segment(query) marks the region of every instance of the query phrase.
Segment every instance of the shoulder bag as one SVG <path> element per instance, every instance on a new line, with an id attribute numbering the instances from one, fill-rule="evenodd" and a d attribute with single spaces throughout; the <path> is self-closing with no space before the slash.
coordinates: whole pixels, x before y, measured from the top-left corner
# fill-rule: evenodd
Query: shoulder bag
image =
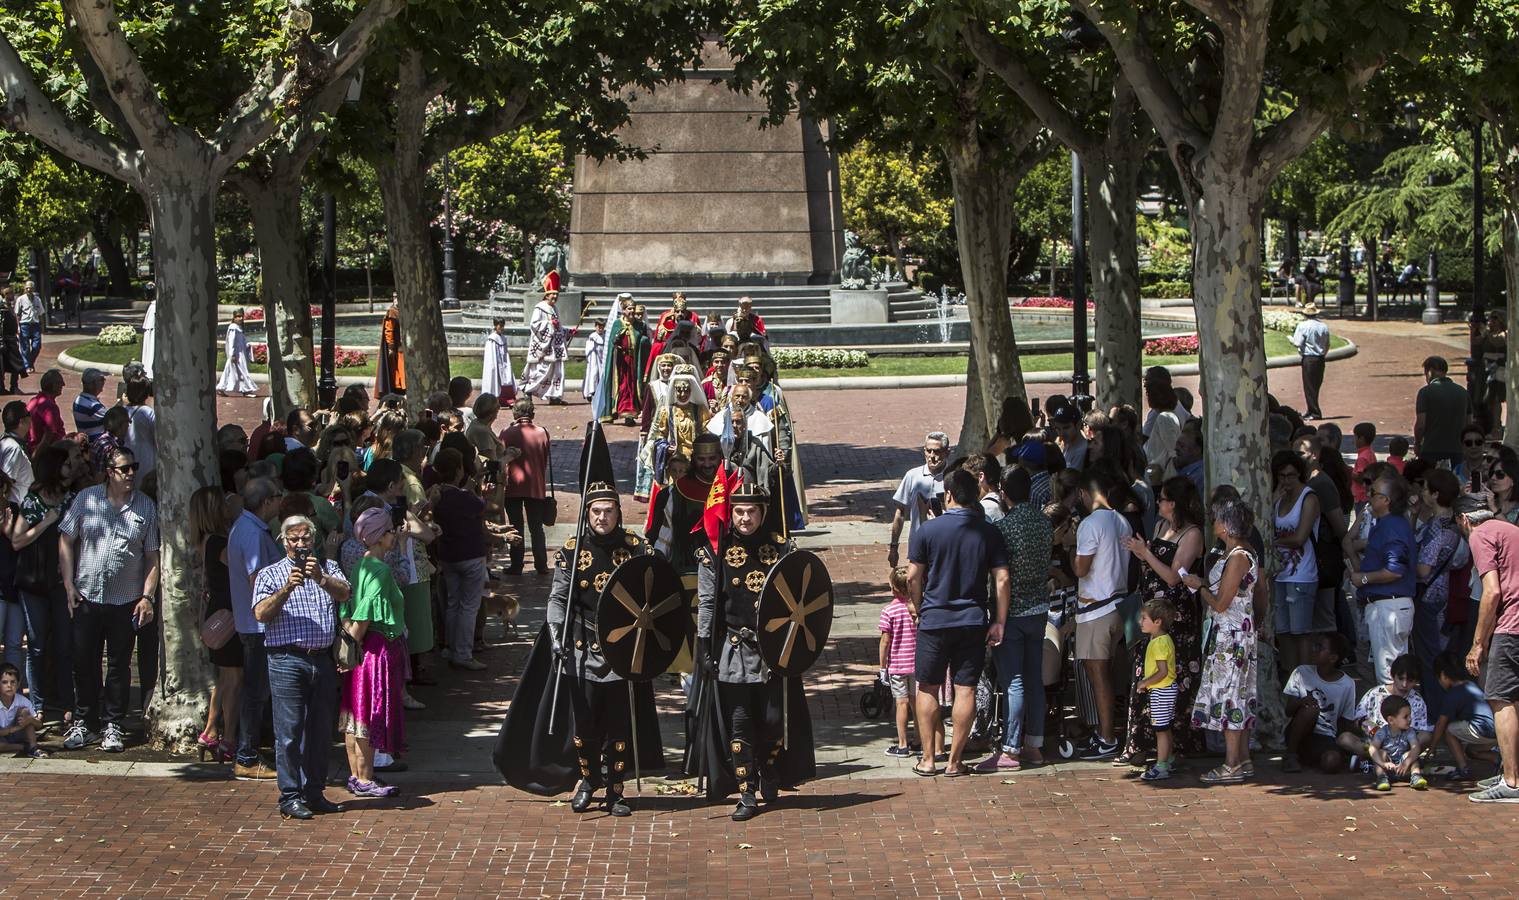
<path id="1" fill-rule="evenodd" d="M 544 527 L 554 527 L 557 523 L 557 500 L 554 487 L 552 456 L 552 440 L 550 436 L 546 442 L 546 465 L 545 480 L 548 496 L 537 501 L 540 506 L 540 520 Z"/>

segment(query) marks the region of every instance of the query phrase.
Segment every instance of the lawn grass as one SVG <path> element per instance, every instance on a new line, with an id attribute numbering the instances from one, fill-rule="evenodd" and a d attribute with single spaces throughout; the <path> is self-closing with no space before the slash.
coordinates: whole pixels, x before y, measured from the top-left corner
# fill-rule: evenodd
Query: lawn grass
<path id="1" fill-rule="evenodd" d="M 896 376 L 966 374 L 966 356 L 881 356 L 872 358 L 868 366 L 847 369 L 801 368 L 783 370 L 784 377 L 793 379 L 829 377 Z M 140 344 L 106 347 L 91 341 L 68 349 L 76 358 L 90 362 L 122 365 L 140 357 Z M 1068 353 L 1024 354 L 1021 359 L 1023 372 L 1069 371 L 1072 366 L 1072 355 Z M 1266 331 L 1266 352 L 1268 357 L 1292 355 L 1295 351 L 1286 335 L 1275 331 Z M 468 357 L 450 357 L 451 376 L 481 377 L 481 361 Z M 1196 363 L 1196 356 L 1144 356 L 1144 365 L 1176 365 Z M 569 360 L 566 366 L 566 383 L 578 385 L 584 374 L 584 363 L 580 360 Z M 376 364 L 372 361 L 364 366 L 336 370 L 339 376 L 374 377 Z M 268 366 L 255 364 L 250 367 L 252 372 L 267 374 Z M 1342 337 L 1332 337 L 1332 347 L 1344 346 L 1346 342 Z M 217 367 L 219 371 L 225 359 L 218 352 Z M 1095 368 L 1095 354 L 1089 357 L 1089 369 Z"/>

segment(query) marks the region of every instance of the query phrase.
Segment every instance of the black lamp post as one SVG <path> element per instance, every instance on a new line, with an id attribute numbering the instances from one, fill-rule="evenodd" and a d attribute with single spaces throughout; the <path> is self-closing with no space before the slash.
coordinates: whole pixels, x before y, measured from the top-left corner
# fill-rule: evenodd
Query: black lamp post
<path id="1" fill-rule="evenodd" d="M 1072 150 L 1071 157 L 1072 283 L 1073 363 L 1071 384 L 1073 398 L 1091 395 L 1091 381 L 1088 357 L 1087 263 L 1084 206 L 1084 168 L 1078 152 Z M 1073 11 L 1063 34 L 1070 59 L 1084 75 L 1089 93 L 1095 93 L 1097 73 L 1091 61 L 1091 54 L 1105 42 L 1101 33 L 1090 21 Z"/>
<path id="2" fill-rule="evenodd" d="M 459 309 L 460 303 L 457 294 L 457 271 L 455 265 L 453 231 L 451 209 L 451 181 L 452 165 L 451 160 L 446 160 L 444 166 L 444 188 L 442 202 L 444 221 L 444 234 L 442 246 L 443 256 L 443 269 L 442 273 L 443 289 L 442 308 L 448 310 Z"/>
<path id="3" fill-rule="evenodd" d="M 1427 325 L 1440 325 L 1443 319 L 1439 306 L 1438 258 L 1437 249 L 1432 245 L 1428 256 L 1425 289 L 1425 303 L 1421 321 Z M 1406 127 L 1411 131 L 1416 130 L 1418 123 L 1417 118 L 1418 104 L 1411 100 L 1404 103 L 1402 108 Z M 1432 184 L 1432 176 L 1425 184 Z"/>
<path id="4" fill-rule="evenodd" d="M 1338 302 L 1340 314 L 1343 318 L 1347 305 L 1354 313 L 1356 284 L 1351 265 L 1349 232 L 1342 232 L 1339 250 L 1339 263 Z"/>
<path id="5" fill-rule="evenodd" d="M 337 386 L 335 371 L 335 302 L 336 258 L 336 206 L 334 194 L 326 193 L 323 197 L 324 294 L 322 299 L 321 316 L 320 376 L 318 382 L 318 406 L 322 409 L 332 409 L 336 402 Z"/>
<path id="6" fill-rule="evenodd" d="M 1471 353 L 1474 359 L 1480 356 L 1478 349 L 1480 331 L 1486 314 L 1484 293 L 1485 197 L 1483 178 L 1483 123 L 1481 118 L 1475 118 L 1470 129 L 1473 143 L 1473 180 L 1472 197 L 1473 219 L 1473 255 L 1472 282 L 1473 292 L 1470 325 Z"/>

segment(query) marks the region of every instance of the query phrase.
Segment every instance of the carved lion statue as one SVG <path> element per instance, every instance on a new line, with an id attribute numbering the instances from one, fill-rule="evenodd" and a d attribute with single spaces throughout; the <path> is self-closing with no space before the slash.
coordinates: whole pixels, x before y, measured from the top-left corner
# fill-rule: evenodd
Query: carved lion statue
<path id="1" fill-rule="evenodd" d="M 567 274 L 567 251 L 563 244 L 553 239 L 546 239 L 536 246 L 534 256 L 534 274 L 533 283 L 541 284 L 546 275 L 552 271 L 559 271 L 562 276 Z"/>

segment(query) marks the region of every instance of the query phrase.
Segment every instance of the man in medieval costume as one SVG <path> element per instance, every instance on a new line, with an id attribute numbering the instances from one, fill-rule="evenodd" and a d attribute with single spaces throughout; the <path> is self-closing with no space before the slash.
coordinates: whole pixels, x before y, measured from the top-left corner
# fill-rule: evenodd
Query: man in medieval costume
<path id="1" fill-rule="evenodd" d="M 584 398 L 589 402 L 594 402 L 594 398 L 606 359 L 607 338 L 605 320 L 597 319 L 594 324 L 594 331 L 587 336 L 584 345 L 585 370 L 582 378 L 581 391 Z"/>
<path id="2" fill-rule="evenodd" d="M 698 565 L 695 551 L 705 539 L 704 535 L 694 532 L 701 522 L 714 477 L 722 462 L 721 447 L 715 434 L 697 434 L 694 441 L 688 471 L 671 479 L 668 485 L 654 485 L 645 526 L 645 534 L 654 551 L 669 561 L 681 578 L 690 609 L 693 634 L 696 614 L 696 576 Z M 671 667 L 671 671 L 689 673 L 693 671 L 693 656 L 689 646 L 684 646 Z"/>
<path id="3" fill-rule="evenodd" d="M 217 395 L 222 396 L 237 394 L 246 397 L 256 396 L 256 387 L 251 377 L 249 367 L 251 360 L 249 345 L 243 330 L 245 314 L 241 307 L 234 311 L 232 320 L 227 327 L 224 344 L 225 364 L 217 386 Z"/>
<path id="4" fill-rule="evenodd" d="M 768 498 L 759 486 L 740 482 L 729 493 L 731 525 L 716 550 L 707 542 L 699 546 L 697 656 L 707 691 L 694 686 L 693 695 L 714 697 L 715 705 L 699 711 L 700 726 L 695 737 L 707 781 L 707 798 L 718 799 L 737 789 L 740 798 L 730 818 L 742 822 L 758 815 L 758 798 L 774 804 L 781 786 L 789 787 L 816 774 L 810 719 L 800 678 L 775 678 L 759 651 L 757 610 L 769 570 L 793 547 L 781 536 L 762 527 Z"/>
<path id="5" fill-rule="evenodd" d="M 648 339 L 636 322 L 633 296 L 629 293 L 618 294 L 619 318 L 611 324 L 607 337 L 607 357 L 602 370 L 601 382 L 597 389 L 594 402 L 597 418 L 604 423 L 620 418 L 623 424 L 631 425 L 636 422 L 643 405 L 642 374 L 645 370 L 650 346 Z"/>
<path id="6" fill-rule="evenodd" d="M 557 308 L 558 291 L 548 291 L 535 307 L 529 323 L 529 340 L 526 365 L 522 377 L 522 391 L 540 399 L 547 398 L 549 405 L 566 405 L 562 398 L 565 362 L 568 355 L 568 344 L 573 332 L 562 327 Z"/>
<path id="7" fill-rule="evenodd" d="M 727 405 L 727 397 L 730 386 L 727 381 L 729 364 L 731 357 L 730 351 L 721 346 L 715 346 L 708 354 L 701 386 L 711 409 L 720 410 Z"/>
<path id="8" fill-rule="evenodd" d="M 672 307 L 661 314 L 655 325 L 651 353 L 656 357 L 664 351 L 664 344 L 676 336 L 681 323 L 689 323 L 689 330 L 685 331 L 687 341 L 693 343 L 699 332 L 700 320 L 698 315 L 687 308 L 687 300 L 684 292 L 675 292 L 672 299 Z"/>
<path id="9" fill-rule="evenodd" d="M 390 394 L 405 396 L 406 384 L 402 330 L 397 296 L 393 293 L 391 304 L 387 310 L 381 324 L 380 340 L 375 389 L 375 400 L 381 400 Z"/>
<path id="10" fill-rule="evenodd" d="M 786 526 L 789 531 L 804 528 L 807 520 L 805 485 L 795 437 L 794 425 L 784 394 L 774 376 L 774 361 L 761 349 L 758 353 L 750 352 L 743 359 L 749 382 L 754 388 L 754 406 L 770 418 L 774 426 L 770 441 L 776 462 L 782 471 L 781 478 L 782 492 L 778 498 L 783 505 Z"/>
<path id="11" fill-rule="evenodd" d="M 606 789 L 599 807 L 612 816 L 629 816 L 632 811 L 624 796 L 624 783 L 634 768 L 634 722 L 638 741 L 638 764 L 645 771 L 661 769 L 663 760 L 651 681 L 630 685 L 615 673 L 603 652 L 597 622 L 598 599 L 618 565 L 650 551 L 645 541 L 622 527 L 618 494 L 609 482 L 594 482 L 586 488 L 584 542 L 571 538 L 557 554 L 545 625 L 527 663 L 493 753 L 496 767 L 513 787 L 549 796 L 574 788 L 571 811 L 584 814 L 596 803 L 596 791 Z M 556 699 L 554 669 L 560 670 Z"/>

